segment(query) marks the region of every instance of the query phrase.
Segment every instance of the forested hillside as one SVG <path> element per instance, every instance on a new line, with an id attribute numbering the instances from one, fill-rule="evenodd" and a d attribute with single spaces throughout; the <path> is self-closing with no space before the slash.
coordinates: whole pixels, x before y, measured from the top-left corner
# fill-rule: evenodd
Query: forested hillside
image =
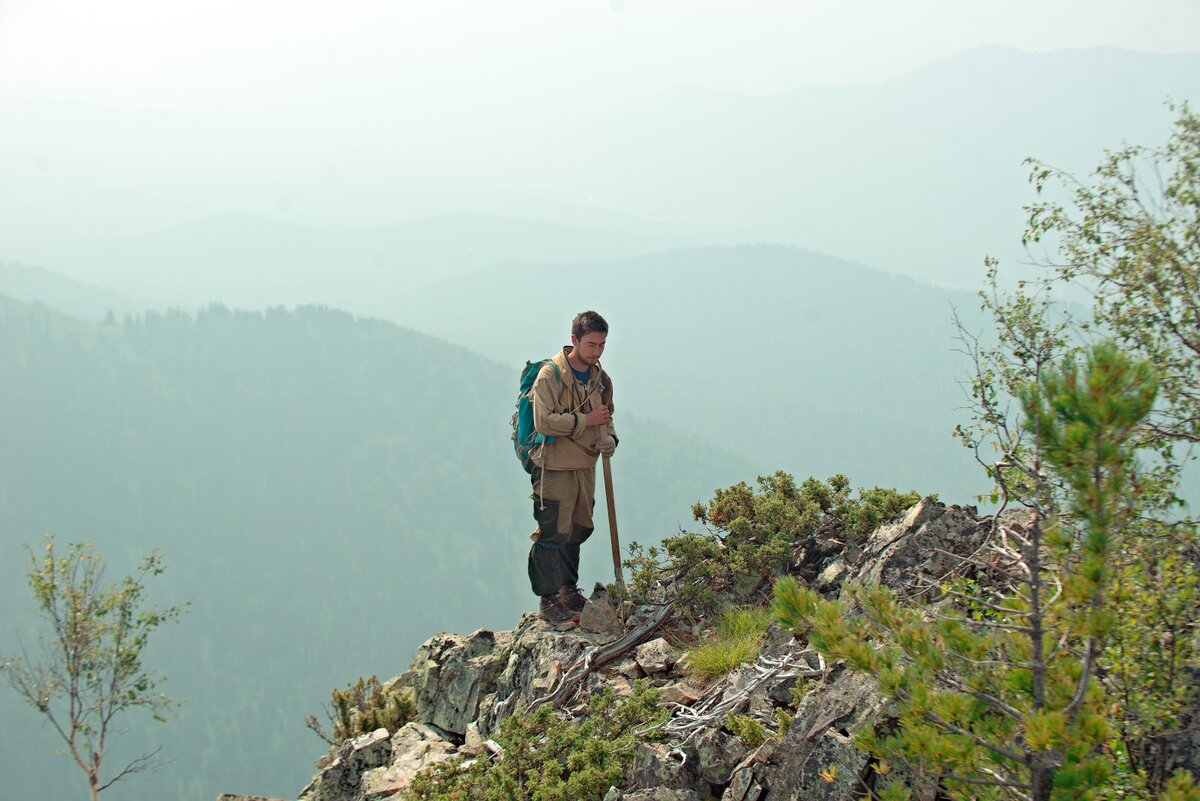
<path id="1" fill-rule="evenodd" d="M 51 532 L 63 541 L 91 539 L 113 563 L 114 577 L 150 548 L 161 548 L 169 570 L 151 590 L 161 602 L 191 601 L 191 613 L 153 645 L 149 657 L 170 678 L 166 690 L 187 701 L 178 720 L 163 728 L 132 718 L 129 747 L 165 742 L 168 765 L 159 774 L 118 785 L 105 794 L 112 799 L 213 798 L 221 787 L 288 796 L 308 779 L 304 754 L 323 750 L 302 721 L 330 691 L 366 672 L 395 673 L 429 632 L 505 625 L 530 604 L 524 561 L 530 529 L 527 479 L 511 453 L 508 424 L 520 364 L 500 365 L 438 340 L 386 323 L 321 308 L 240 312 L 215 306 L 195 316 L 173 311 L 91 325 L 36 307 L 0 298 L 0 635 L 7 648 L 16 635 L 32 646 L 23 545 Z M 622 446 L 613 464 L 624 539 L 647 542 L 676 531 L 692 502 L 747 472 L 741 462 L 680 434 L 620 411 Z M 66 757 L 53 756 L 54 734 L 6 693 L 0 730 L 0 763 L 6 798 L 74 797 L 79 779 Z M 585 553 L 585 580 L 612 576 L 602 516 L 596 541 Z"/>

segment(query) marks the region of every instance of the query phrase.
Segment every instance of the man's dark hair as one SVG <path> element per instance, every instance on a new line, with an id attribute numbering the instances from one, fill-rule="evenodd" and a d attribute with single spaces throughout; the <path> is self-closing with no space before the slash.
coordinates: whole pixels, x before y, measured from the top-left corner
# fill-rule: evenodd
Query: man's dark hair
<path id="1" fill-rule="evenodd" d="M 585 334 L 594 332 L 608 334 L 608 324 L 597 312 L 589 310 L 580 313 L 576 315 L 572 323 L 572 335 L 577 339 L 581 339 Z"/>

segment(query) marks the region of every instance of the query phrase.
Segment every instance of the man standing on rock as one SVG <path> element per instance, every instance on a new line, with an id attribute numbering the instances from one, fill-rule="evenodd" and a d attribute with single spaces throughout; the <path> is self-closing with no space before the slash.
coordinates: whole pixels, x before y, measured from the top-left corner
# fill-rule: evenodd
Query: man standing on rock
<path id="1" fill-rule="evenodd" d="M 540 617 L 555 624 L 576 620 L 586 601 L 578 588 L 580 545 L 592 535 L 597 460 L 600 455 L 612 456 L 618 441 L 612 426 L 612 383 L 598 361 L 605 347 L 608 330 L 607 322 L 593 310 L 578 314 L 572 322 L 571 343 L 540 369 L 532 388 L 533 427 L 546 438 L 554 437 L 531 454 L 534 465 L 532 472 L 534 516 L 538 524 L 528 558 L 528 572 L 534 594 L 540 595 Z"/>

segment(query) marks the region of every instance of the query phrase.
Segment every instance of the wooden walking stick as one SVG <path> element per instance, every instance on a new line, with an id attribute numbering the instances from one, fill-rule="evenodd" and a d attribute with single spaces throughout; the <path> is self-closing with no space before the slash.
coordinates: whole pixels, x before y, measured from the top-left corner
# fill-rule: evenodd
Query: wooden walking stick
<path id="1" fill-rule="evenodd" d="M 625 586 L 625 576 L 620 570 L 620 541 L 617 535 L 617 505 L 612 498 L 612 465 L 605 456 L 604 461 L 604 493 L 608 503 L 608 534 L 612 539 L 612 572 L 616 573 L 618 586 Z M 607 373 L 603 373 L 605 384 L 604 388 L 600 392 L 600 401 L 608 407 L 608 414 L 612 415 L 612 380 Z M 612 436 L 612 423 L 604 427 L 604 436 Z"/>
<path id="2" fill-rule="evenodd" d="M 614 496 L 613 483 L 610 458 L 607 454 L 602 457 L 603 463 L 603 473 L 605 486 L 612 552 L 616 582 L 619 586 L 624 587 L 623 572 L 622 572 Z M 610 425 L 608 429 L 608 436 L 612 436 Z"/>

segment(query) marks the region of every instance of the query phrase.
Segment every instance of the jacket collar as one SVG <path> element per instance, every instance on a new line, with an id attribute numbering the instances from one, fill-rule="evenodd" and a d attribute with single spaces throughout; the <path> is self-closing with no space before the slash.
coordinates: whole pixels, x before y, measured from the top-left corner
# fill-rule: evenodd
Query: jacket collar
<path id="1" fill-rule="evenodd" d="M 567 345 L 551 359 L 558 365 L 563 376 L 573 375 L 571 366 L 568 360 L 568 355 L 573 349 L 572 345 Z M 598 363 L 590 368 L 589 373 L 589 382 L 593 379 L 597 377 L 601 370 L 600 364 Z"/>

